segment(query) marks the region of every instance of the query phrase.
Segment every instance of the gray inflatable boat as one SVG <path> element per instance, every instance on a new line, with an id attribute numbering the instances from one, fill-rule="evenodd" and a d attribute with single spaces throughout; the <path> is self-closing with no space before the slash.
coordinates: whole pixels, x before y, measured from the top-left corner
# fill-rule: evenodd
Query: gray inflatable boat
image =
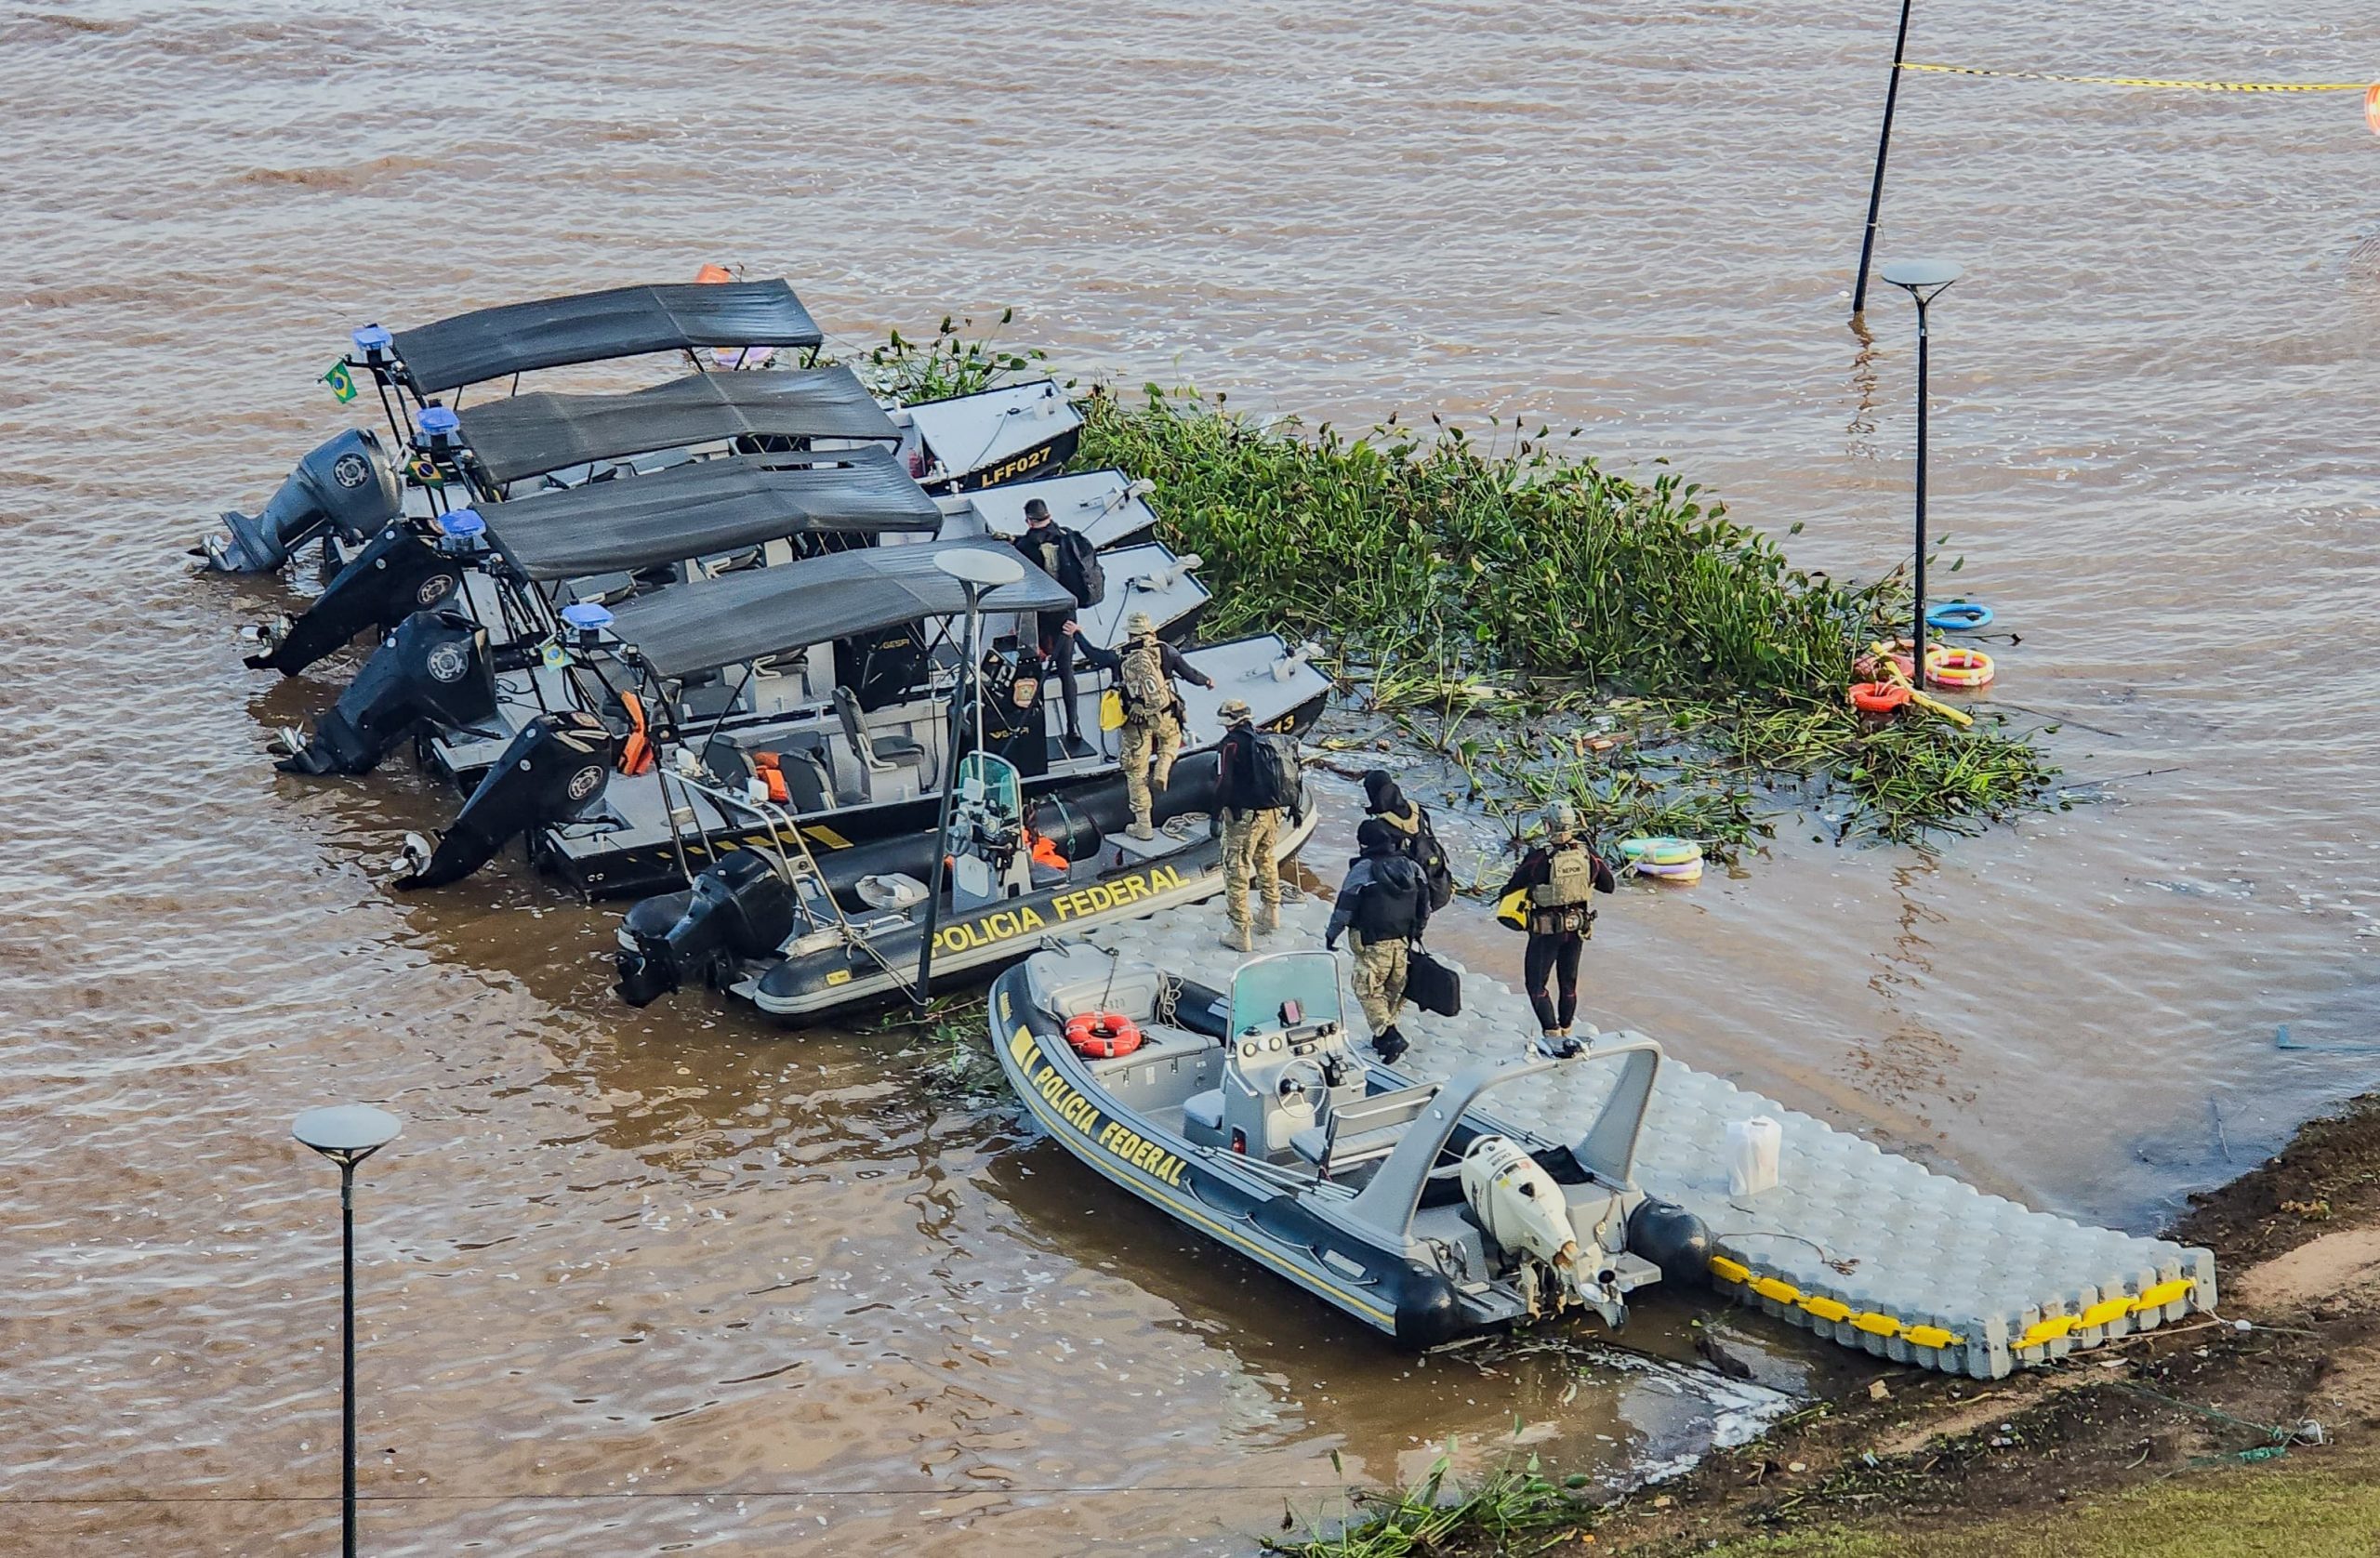
<path id="1" fill-rule="evenodd" d="M 1531 1057 L 1517 1035 L 1511 1061 L 1479 1063 L 1444 1081 L 1414 1084 L 1358 1052 L 1345 1026 L 1338 957 L 1318 949 L 1262 956 L 1241 964 L 1225 992 L 1076 942 L 1037 952 L 996 982 L 987 1009 L 995 1053 L 1029 1116 L 1081 1163 L 1210 1237 L 1411 1347 L 1580 1308 L 1617 1329 L 1628 1317 L 1627 1295 L 1663 1276 L 1699 1281 L 1709 1239 L 1699 1219 L 1636 1188 L 1631 1165 L 1662 1054 L 1652 1041 L 1621 1042 L 1565 1061 Z M 1549 1142 L 1501 1120 L 1489 1106 L 1497 1090 L 1525 1087 L 1559 1066 L 1616 1066 L 1620 1073 L 1604 1109 L 1577 1143 Z"/>

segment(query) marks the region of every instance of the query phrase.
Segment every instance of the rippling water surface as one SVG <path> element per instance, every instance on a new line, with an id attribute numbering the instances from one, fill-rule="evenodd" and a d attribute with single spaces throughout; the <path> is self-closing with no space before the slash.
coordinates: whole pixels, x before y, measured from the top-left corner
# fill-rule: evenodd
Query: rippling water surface
<path id="1" fill-rule="evenodd" d="M 284 1122 L 324 1098 L 383 1101 L 407 1131 L 364 1176 L 364 1479 L 376 1551 L 1235 1551 L 1352 1475 L 1413 1474 L 1449 1433 L 1486 1456 L 1514 1421 L 1561 1464 L 1607 1473 L 1690 1449 L 1741 1402 L 1683 1372 L 1549 1353 L 1406 1360 L 1075 1173 L 991 1100 L 928 1089 L 900 1035 L 782 1039 L 696 1000 L 631 1014 L 604 996 L 606 920 L 516 875 L 401 901 L 375 881 L 393 834 L 435 811 L 408 775 L 299 786 L 260 759 L 262 733 L 327 703 L 329 680 L 279 686 L 241 667 L 231 627 L 274 605 L 279 587 L 186 580 L 176 555 L 221 507 L 253 503 L 342 416 L 314 382 L 352 325 L 733 264 L 787 276 L 845 344 L 1005 304 L 1074 371 L 1208 382 L 1250 406 L 1347 422 L 1435 408 L 1575 425 L 1615 462 L 1669 458 L 1818 565 L 1872 575 L 1906 536 L 1913 364 L 1906 305 L 1881 299 L 1870 344 L 1844 323 L 1893 7 L 1698 5 L 1642 18 L 1600 7 L 880 4 L 841 11 L 523 0 L 509 5 L 12 7 L 0 20 L 0 562 L 4 562 L 0 1022 L 0 1485 L 19 1537 L 48 1552 L 258 1552 L 324 1540 L 337 1478 L 335 1194 Z M 2380 150 L 2347 96 L 2231 97 L 1926 76 L 1907 82 L 1882 252 L 1954 256 L 1970 274 L 1937 309 L 1936 522 L 2011 632 L 1993 700 L 2043 724 L 2076 778 L 2155 773 L 1932 860 L 1784 834 L 1743 876 L 1621 898 L 1593 949 L 1593 1015 L 1653 1032 L 1680 1055 L 2042 1206 L 2145 1228 L 2375 1072 L 2369 1057 L 2277 1053 L 2277 1021 L 2307 1041 L 2368 1042 L 2375 676 L 2366 639 L 2380 468 Z M 2365 5 L 1921 6 L 1912 59 L 2109 74 L 2334 81 L 2369 70 L 2380 32 Z M 1826 1365 L 1779 1341 L 1774 1379 Z M 1655 1313 L 1640 1339 L 1677 1351 L 1677 1321 Z"/>

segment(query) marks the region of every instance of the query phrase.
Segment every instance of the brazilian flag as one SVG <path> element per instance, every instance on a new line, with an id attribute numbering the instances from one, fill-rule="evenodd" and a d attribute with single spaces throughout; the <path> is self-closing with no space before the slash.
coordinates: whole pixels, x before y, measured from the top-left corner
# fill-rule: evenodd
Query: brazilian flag
<path id="1" fill-rule="evenodd" d="M 335 363 L 329 371 L 323 376 L 320 381 L 328 385 L 337 400 L 343 404 L 356 400 L 358 392 L 347 363 L 343 360 Z"/>

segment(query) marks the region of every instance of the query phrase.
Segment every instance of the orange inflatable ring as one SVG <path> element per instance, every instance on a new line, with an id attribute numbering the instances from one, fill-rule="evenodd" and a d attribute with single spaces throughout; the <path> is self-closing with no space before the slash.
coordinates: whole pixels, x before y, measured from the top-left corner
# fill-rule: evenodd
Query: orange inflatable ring
<path id="1" fill-rule="evenodd" d="M 1929 683 L 1944 688 L 1971 689 L 1985 686 L 1994 679 L 1996 669 L 1990 657 L 1980 650 L 1937 647 L 1929 650 L 1926 660 L 1926 679 Z"/>
<path id="2" fill-rule="evenodd" d="M 1073 1050 L 1088 1059 L 1109 1059 L 1131 1054 L 1141 1047 L 1144 1037 L 1135 1023 L 1122 1012 L 1093 1011 L 1078 1014 L 1068 1021 L 1064 1035 Z"/>
<path id="3" fill-rule="evenodd" d="M 1849 701 L 1856 709 L 1864 714 L 1892 714 L 1908 703 L 1911 691 L 1904 684 L 1888 681 L 1864 681 L 1851 684 L 1848 691 Z"/>

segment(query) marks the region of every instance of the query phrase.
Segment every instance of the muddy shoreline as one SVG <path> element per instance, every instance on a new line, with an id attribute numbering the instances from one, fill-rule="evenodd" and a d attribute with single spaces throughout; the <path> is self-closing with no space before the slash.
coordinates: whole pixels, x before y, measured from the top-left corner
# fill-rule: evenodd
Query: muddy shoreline
<path id="1" fill-rule="evenodd" d="M 1690 1472 L 1567 1519 L 1541 1507 L 1524 1530 L 1467 1529 L 1432 1546 L 1443 1552 L 1534 1553 L 1568 1542 L 1653 1558 L 1711 1551 L 1772 1553 L 1958 1552 L 2149 1551 L 2150 1546 L 2099 1546 L 2107 1527 L 2135 1544 L 2184 1502 L 2204 1551 L 2328 1551 L 2328 1512 L 2298 1520 L 2295 1506 L 2337 1512 L 2340 1487 L 2367 1484 L 2380 1462 L 2380 1094 L 2362 1094 L 2301 1129 L 2284 1150 L 2222 1188 L 2197 1195 L 2171 1235 L 2215 1249 L 2226 1285 L 2221 1317 L 2199 1317 L 1987 1384 L 1890 1367 L 1858 1370 L 1748 1445 L 1711 1455 Z"/>

